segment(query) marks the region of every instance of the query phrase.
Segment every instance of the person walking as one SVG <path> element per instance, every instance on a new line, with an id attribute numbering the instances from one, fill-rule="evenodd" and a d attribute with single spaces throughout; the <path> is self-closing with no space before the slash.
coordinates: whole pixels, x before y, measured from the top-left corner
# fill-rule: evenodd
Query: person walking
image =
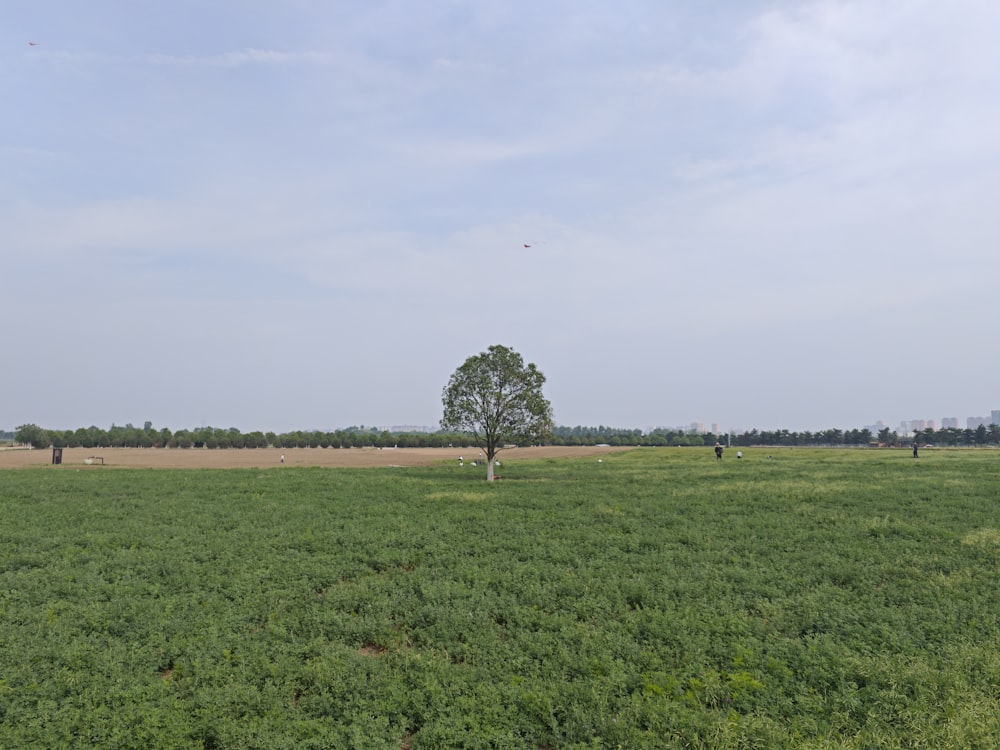
<path id="1" fill-rule="evenodd" d="M 714 449 L 717 460 L 722 460 L 723 448 L 721 443 L 717 442 Z"/>

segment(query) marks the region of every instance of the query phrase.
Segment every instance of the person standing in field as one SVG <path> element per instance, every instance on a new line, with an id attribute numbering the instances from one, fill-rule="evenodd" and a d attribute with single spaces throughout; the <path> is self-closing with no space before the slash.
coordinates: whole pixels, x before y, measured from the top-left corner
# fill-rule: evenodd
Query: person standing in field
<path id="1" fill-rule="evenodd" d="M 722 460 L 723 448 L 721 443 L 717 442 L 714 449 L 717 460 Z"/>
<path id="2" fill-rule="evenodd" d="M 916 439 L 914 439 L 913 444 L 913 458 L 918 458 L 918 443 Z"/>

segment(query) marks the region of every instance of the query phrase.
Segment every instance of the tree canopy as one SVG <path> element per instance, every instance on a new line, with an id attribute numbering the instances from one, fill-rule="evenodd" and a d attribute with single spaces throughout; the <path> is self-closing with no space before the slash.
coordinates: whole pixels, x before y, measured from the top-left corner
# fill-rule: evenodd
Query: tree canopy
<path id="1" fill-rule="evenodd" d="M 487 466 L 487 480 L 492 481 L 495 456 L 505 444 L 541 442 L 551 433 L 553 426 L 552 407 L 541 391 L 546 378 L 533 363 L 525 365 L 522 356 L 508 347 L 493 344 L 487 351 L 468 358 L 452 375 L 442 394 L 444 409 L 441 425 L 443 429 L 467 432 L 472 435 L 474 442 L 485 454 Z"/>

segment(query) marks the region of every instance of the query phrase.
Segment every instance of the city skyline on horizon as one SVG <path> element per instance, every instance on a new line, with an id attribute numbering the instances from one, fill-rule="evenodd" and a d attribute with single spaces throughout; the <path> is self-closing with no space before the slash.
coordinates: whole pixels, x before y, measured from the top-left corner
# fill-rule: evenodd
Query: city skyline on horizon
<path id="1" fill-rule="evenodd" d="M 782 427 L 770 428 L 761 428 L 757 426 L 724 429 L 719 422 L 709 423 L 707 427 L 705 422 L 692 422 L 685 426 L 659 426 L 646 429 L 648 431 L 662 429 L 694 431 L 706 434 L 741 434 L 753 430 L 763 431 L 786 430 L 797 433 L 815 433 L 830 429 L 870 429 L 875 435 L 880 430 L 887 427 L 898 432 L 906 434 L 930 428 L 935 430 L 939 429 L 938 420 L 931 418 L 901 419 L 895 427 L 881 418 L 874 422 L 856 426 L 834 425 L 816 429 L 794 430 Z M 958 417 L 941 417 L 940 429 L 975 429 L 980 425 L 1000 424 L 1000 410 L 992 410 L 988 416 L 969 416 L 965 418 L 966 426 L 962 428 Z"/>

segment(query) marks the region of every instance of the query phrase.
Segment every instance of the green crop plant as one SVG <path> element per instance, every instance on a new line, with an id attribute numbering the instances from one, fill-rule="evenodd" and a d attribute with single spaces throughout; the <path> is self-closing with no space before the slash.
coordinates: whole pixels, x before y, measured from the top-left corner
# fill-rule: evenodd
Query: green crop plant
<path id="1" fill-rule="evenodd" d="M 986 748 L 1000 746 L 1000 505 L 996 501 L 1000 454 L 987 450 L 924 451 L 916 462 L 899 450 L 746 449 L 743 460 L 717 462 L 709 450 L 658 447 L 591 459 L 506 463 L 503 481 L 489 485 L 449 464 L 411 469 L 137 470 L 81 471 L 56 466 L 3 472 L 0 481 L 0 747 L 315 748 L 856 748 L 881 747 Z"/>

